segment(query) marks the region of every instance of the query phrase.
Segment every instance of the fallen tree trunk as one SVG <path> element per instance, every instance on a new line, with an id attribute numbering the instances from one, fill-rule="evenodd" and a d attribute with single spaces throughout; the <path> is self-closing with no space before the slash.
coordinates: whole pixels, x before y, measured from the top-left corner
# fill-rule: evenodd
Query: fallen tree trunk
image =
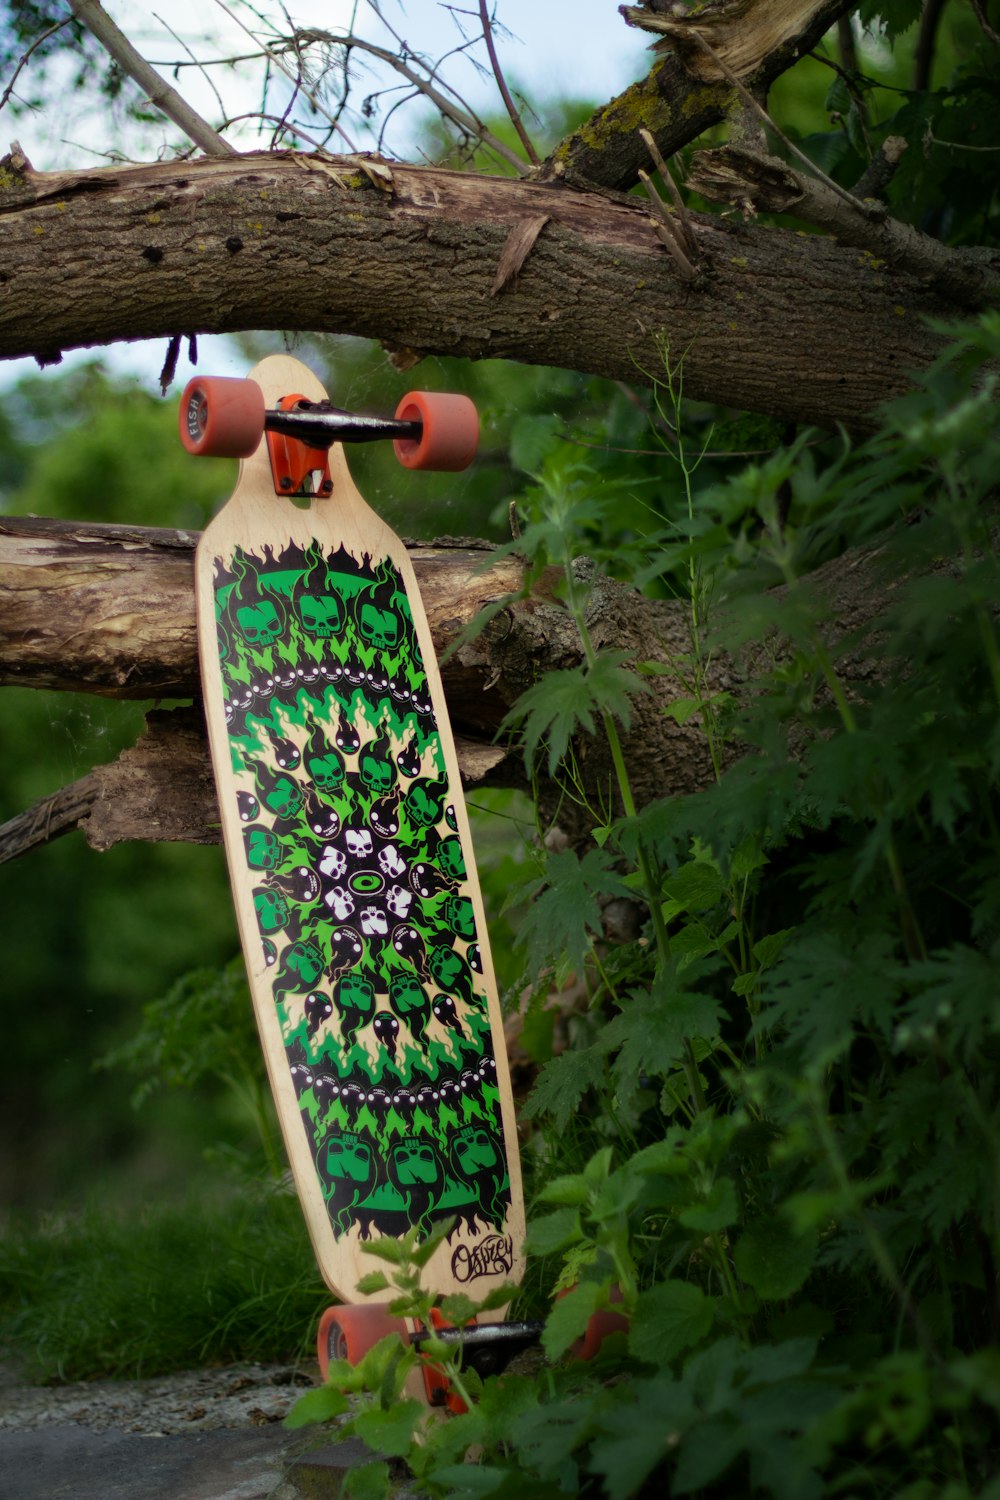
<path id="1" fill-rule="evenodd" d="M 185 699 L 199 696 L 193 565 L 197 533 L 9 517 L 0 522 L 0 685 L 88 692 L 119 699 Z M 524 784 L 523 757 L 495 737 L 516 698 L 548 670 L 579 665 L 582 653 L 575 629 L 544 576 L 525 593 L 523 564 L 508 556 L 489 568 L 490 549 L 465 542 L 413 547 L 411 553 L 437 651 L 465 783 Z M 101 767 L 0 828 L 0 861 L 79 825 L 98 849 L 128 838 L 215 841 L 217 815 L 198 712 L 150 715 L 147 735 L 112 767 Z M 670 674 L 654 677 L 649 692 L 638 697 L 626 746 L 636 796 L 643 803 L 662 793 L 666 774 L 679 789 L 692 790 L 712 777 L 711 757 L 696 718 L 680 726 L 663 711 L 684 689 Z M 667 666 L 689 652 L 689 614 L 678 601 L 652 601 L 612 580 L 597 580 L 590 595 L 589 626 L 596 646 Z M 584 779 L 596 805 L 607 796 L 611 770 L 604 746 L 596 740 L 582 760 Z M 733 665 L 721 659 L 713 669 L 712 692 L 732 687 Z M 480 633 L 469 639 L 468 625 L 487 606 L 498 610 Z"/>
<path id="2" fill-rule="evenodd" d="M 699 254 L 694 281 L 680 277 L 640 201 L 581 192 L 557 183 L 529 182 L 349 158 L 274 152 L 74 173 L 36 173 L 14 152 L 1 164 L 0 358 L 34 354 L 42 363 L 58 360 L 63 349 L 124 339 L 269 328 L 349 333 L 375 339 L 409 359 L 431 353 L 552 365 L 630 381 L 663 378 L 662 342 L 668 340 L 674 361 L 683 351 L 685 394 L 795 421 L 866 429 L 878 404 L 907 388 L 909 373 L 930 363 L 943 345 L 927 320 L 954 317 L 957 308 L 913 274 L 889 270 L 824 238 L 693 215 Z M 523 245 L 527 225 L 535 238 L 515 274 L 497 276 L 509 239 Z"/>

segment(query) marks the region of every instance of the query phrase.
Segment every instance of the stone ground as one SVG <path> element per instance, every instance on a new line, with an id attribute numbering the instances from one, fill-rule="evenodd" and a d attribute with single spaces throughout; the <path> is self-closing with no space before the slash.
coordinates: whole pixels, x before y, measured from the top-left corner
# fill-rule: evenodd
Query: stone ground
<path id="1" fill-rule="evenodd" d="M 370 1456 L 361 1444 L 350 1440 L 337 1445 L 315 1429 L 288 1432 L 280 1424 L 300 1394 L 319 1379 L 315 1367 L 240 1365 L 135 1381 L 107 1381 L 48 1387 L 25 1386 L 13 1367 L 0 1365 L 0 1495 L 3 1500 L 322 1500 L 339 1495 L 345 1471 Z"/>

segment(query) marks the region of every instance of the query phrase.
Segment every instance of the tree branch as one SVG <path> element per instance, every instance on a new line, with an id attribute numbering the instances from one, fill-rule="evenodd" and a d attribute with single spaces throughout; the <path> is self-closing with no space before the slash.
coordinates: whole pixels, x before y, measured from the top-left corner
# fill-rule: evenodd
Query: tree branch
<path id="1" fill-rule="evenodd" d="M 236 155 L 235 149 L 220 135 L 146 62 L 100 5 L 99 0 L 69 0 L 72 11 L 80 22 L 86 26 L 124 72 L 136 82 L 150 101 L 186 134 L 190 140 L 208 154 L 215 156 Z"/>
<path id="2" fill-rule="evenodd" d="M 29 687 L 84 691 L 125 699 L 198 697 L 199 690 L 194 606 L 193 533 L 0 517 L 0 682 Z M 495 738 L 513 700 L 557 661 L 566 667 L 583 659 L 579 638 L 569 613 L 552 597 L 552 580 L 542 577 L 529 597 L 522 597 L 523 564 L 508 556 L 484 573 L 489 550 L 437 545 L 410 551 L 438 655 L 461 768 L 467 780 L 522 786 L 524 775 L 520 754 Z M 157 719 L 157 734 L 125 755 L 125 768 L 103 768 L 16 818 L 0 834 L 0 847 L 17 854 L 48 836 L 85 822 L 87 836 L 102 847 L 123 837 L 214 839 L 215 806 L 197 786 L 207 775 L 207 751 L 190 715 Z M 667 770 L 681 790 L 703 785 L 714 774 L 704 738 L 694 719 L 678 725 L 663 709 L 686 689 L 665 672 L 635 702 L 631 731 L 625 739 L 634 794 L 642 803 L 662 793 Z M 687 654 L 690 618 L 682 601 L 651 601 L 613 580 L 597 580 L 590 594 L 587 619 L 597 649 L 624 650 L 635 659 L 667 664 Z M 612 768 L 606 746 L 593 742 L 580 770 L 595 805 L 606 797 Z M 502 605 L 475 640 L 464 640 L 463 631 L 485 605 Z M 732 663 L 712 665 L 708 691 L 718 693 L 733 685 Z M 187 792 L 179 798 L 169 788 L 183 773 Z M 117 808 L 97 810 L 97 803 L 114 798 Z M 160 800 L 171 803 L 172 813 L 156 811 Z"/>
<path id="3" fill-rule="evenodd" d="M 61 174 L 34 173 L 16 158 L 6 158 L 0 180 L 4 257 L 0 287 L 0 358 L 29 354 L 53 362 L 64 348 L 131 338 L 268 328 L 357 334 L 396 347 L 468 358 L 505 358 L 587 372 L 633 383 L 657 379 L 661 335 L 685 350 L 686 393 L 791 421 L 865 428 L 879 403 L 907 389 L 907 371 L 927 365 L 943 346 L 927 320 L 955 318 L 956 306 L 915 277 L 873 270 L 833 242 L 693 215 L 705 274 L 696 285 L 680 279 L 638 200 L 614 201 L 561 187 L 352 158 L 286 152 Z M 547 223 L 518 279 L 500 298 L 491 294 L 511 227 L 544 217 Z M 645 165 L 648 148 L 635 133 Z"/>
<path id="4" fill-rule="evenodd" d="M 523 121 L 508 88 L 496 49 L 492 23 L 489 16 L 488 0 L 479 0 L 479 11 L 483 34 L 494 77 L 509 117 L 532 165 L 536 166 L 540 165 L 540 160 L 524 126 Z"/>
<path id="5" fill-rule="evenodd" d="M 732 85 L 717 69 L 713 75 L 697 64 L 691 71 L 692 43 L 681 54 L 675 33 L 649 74 L 597 111 L 585 124 L 564 140 L 546 162 L 543 176 L 627 191 L 637 183 L 639 170 L 646 167 L 646 153 L 638 134 L 639 126 L 651 131 L 664 157 L 668 157 L 731 114 L 734 106 Z M 679 17 L 670 6 L 669 25 L 705 28 L 713 15 L 710 39 L 751 92 L 763 96 L 773 81 L 819 44 L 826 32 L 838 19 L 855 8 L 854 0 L 726 0 Z M 649 24 L 660 18 L 649 12 L 625 7 L 631 24 Z"/>
<path id="6" fill-rule="evenodd" d="M 1000 301 L 1000 273 L 993 260 L 969 256 L 889 216 L 884 205 L 870 199 L 864 203 L 830 191 L 825 182 L 798 172 L 780 160 L 730 146 L 696 154 L 689 177 L 689 186 L 712 200 L 774 213 L 791 213 L 835 236 L 840 243 L 863 249 L 878 260 L 877 270 L 886 267 L 919 277 L 958 305 L 977 310 Z"/>

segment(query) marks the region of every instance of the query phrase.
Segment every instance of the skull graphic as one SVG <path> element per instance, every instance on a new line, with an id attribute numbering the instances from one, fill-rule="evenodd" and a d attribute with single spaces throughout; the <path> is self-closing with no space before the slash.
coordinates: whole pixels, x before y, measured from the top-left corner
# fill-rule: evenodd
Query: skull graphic
<path id="1" fill-rule="evenodd" d="M 400 886 L 392 886 L 386 894 L 386 905 L 396 918 L 403 920 L 407 919 L 413 900 L 413 896 L 411 892 Z"/>
<path id="2" fill-rule="evenodd" d="M 371 832 L 366 829 L 347 829 L 344 834 L 350 856 L 354 859 L 359 860 L 371 857 L 374 845 Z"/>
<path id="3" fill-rule="evenodd" d="M 240 633 L 249 645 L 260 648 L 273 645 L 282 633 L 282 623 L 278 612 L 274 604 L 265 599 L 256 604 L 239 607 L 236 611 L 236 623 Z"/>
<path id="4" fill-rule="evenodd" d="M 395 846 L 390 844 L 382 847 L 378 854 L 378 866 L 386 876 L 397 879 L 405 873 L 406 865 Z"/>
<path id="5" fill-rule="evenodd" d="M 342 887 L 336 887 L 326 893 L 324 897 L 325 902 L 330 908 L 338 921 L 344 922 L 355 910 L 355 901 L 351 894 Z"/>
<path id="6" fill-rule="evenodd" d="M 332 845 L 326 845 L 322 851 L 319 863 L 320 874 L 338 880 L 342 878 L 347 869 L 348 863 L 346 856 L 343 852 Z"/>

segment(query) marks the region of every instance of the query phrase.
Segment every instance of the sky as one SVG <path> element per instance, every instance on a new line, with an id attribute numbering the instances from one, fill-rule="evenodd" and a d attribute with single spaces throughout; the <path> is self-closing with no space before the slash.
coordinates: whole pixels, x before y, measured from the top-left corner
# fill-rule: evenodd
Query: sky
<path id="1" fill-rule="evenodd" d="M 613 0 L 496 0 L 496 45 L 509 85 L 522 90 L 529 99 L 567 95 L 602 102 L 648 71 L 648 37 L 625 25 Z M 259 109 L 260 70 L 246 62 L 200 70 L 190 60 L 233 59 L 255 50 L 254 42 L 237 22 L 248 21 L 259 39 L 268 33 L 245 0 L 103 0 L 105 9 L 146 59 L 154 64 L 210 123 Z M 398 50 L 393 31 L 415 51 L 436 61 L 478 30 L 478 0 L 380 0 L 381 20 L 371 0 L 282 0 L 297 28 L 315 28 L 341 35 L 350 30 L 392 51 Z M 154 160 L 178 141 L 178 131 L 168 123 L 149 127 L 143 136 L 109 137 L 107 111 L 90 109 L 66 92 L 54 110 L 9 122 L 7 139 L 16 135 L 36 169 L 91 168 L 105 160 L 109 148 L 137 160 Z M 492 115 L 502 108 L 493 78 L 462 56 L 451 56 L 441 73 L 469 107 Z M 414 159 L 420 129 L 432 109 L 425 100 L 394 109 L 388 122 L 384 150 L 399 159 Z M 115 345 L 104 354 L 112 368 L 134 372 L 153 389 L 164 356 L 163 340 L 149 344 Z M 221 374 L 240 374 L 239 354 L 228 339 L 200 339 L 199 367 Z M 227 138 L 240 150 L 261 149 L 259 126 L 248 121 L 227 130 Z M 400 81 L 394 74 L 376 64 L 358 83 L 357 98 Z M 357 110 L 346 123 L 352 145 L 361 151 L 377 144 L 370 127 Z M 0 385 L 35 367 L 30 359 L 0 366 Z M 281 13 L 281 4 L 260 0 L 255 9 L 262 15 Z M 63 363 L 94 356 L 86 351 L 67 355 Z M 384 118 L 389 100 L 384 100 L 378 119 Z M 329 149 L 350 149 L 344 141 Z"/>

